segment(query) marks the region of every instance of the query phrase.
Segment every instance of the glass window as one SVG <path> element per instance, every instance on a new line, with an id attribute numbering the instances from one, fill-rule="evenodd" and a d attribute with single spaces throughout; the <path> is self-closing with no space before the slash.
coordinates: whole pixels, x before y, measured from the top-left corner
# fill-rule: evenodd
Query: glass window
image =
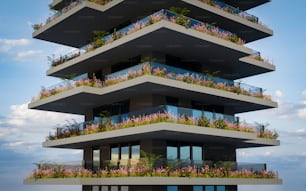
<path id="1" fill-rule="evenodd" d="M 111 148 L 111 159 L 112 161 L 117 160 L 119 160 L 119 151 L 118 147 L 115 147 Z"/>
<path id="2" fill-rule="evenodd" d="M 178 159 L 178 151 L 177 147 L 171 146 L 167 146 L 167 159 L 172 160 Z"/>
<path id="3" fill-rule="evenodd" d="M 198 146 L 192 146 L 192 159 L 195 161 L 199 161 L 199 162 L 201 161 L 202 163 L 203 157 L 202 159 L 203 154 L 202 151 L 202 147 Z"/>
<path id="4" fill-rule="evenodd" d="M 127 186 L 121 186 L 121 191 L 129 191 L 129 187 Z"/>
<path id="5" fill-rule="evenodd" d="M 134 159 L 139 159 L 140 157 L 140 145 L 133 145 L 131 148 L 131 153 L 132 151 L 131 156 L 131 158 Z"/>
<path id="6" fill-rule="evenodd" d="M 92 191 L 99 191 L 99 186 L 92 186 Z"/>
<path id="7" fill-rule="evenodd" d="M 203 191 L 203 186 L 193 186 L 193 191 Z"/>
<path id="8" fill-rule="evenodd" d="M 214 186 L 205 186 L 205 191 L 214 191 Z"/>
<path id="9" fill-rule="evenodd" d="M 121 159 L 125 160 L 129 159 L 129 146 L 125 146 L 121 147 Z"/>
<path id="10" fill-rule="evenodd" d="M 167 186 L 167 191 L 178 191 L 178 186 Z"/>
<path id="11" fill-rule="evenodd" d="M 100 150 L 96 149 L 98 150 L 93 150 L 93 170 L 98 170 L 100 167 Z"/>
<path id="12" fill-rule="evenodd" d="M 101 191 L 108 191 L 108 186 L 101 186 Z"/>
<path id="13" fill-rule="evenodd" d="M 225 191 L 225 189 L 226 191 L 225 186 L 219 186 L 215 187 L 218 188 L 215 190 L 220 191 Z"/>
<path id="14" fill-rule="evenodd" d="M 190 146 L 181 146 L 180 149 L 180 159 L 183 160 L 190 160 Z"/>
<path id="15" fill-rule="evenodd" d="M 119 191 L 118 186 L 111 186 L 111 191 L 118 191 L 118 189 Z"/>

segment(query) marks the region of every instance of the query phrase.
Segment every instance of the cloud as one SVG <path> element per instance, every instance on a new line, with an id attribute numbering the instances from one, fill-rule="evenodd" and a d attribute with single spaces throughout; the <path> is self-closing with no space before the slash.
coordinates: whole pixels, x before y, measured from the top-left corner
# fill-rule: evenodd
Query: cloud
<path id="1" fill-rule="evenodd" d="M 283 97 L 284 95 L 282 91 L 278 90 L 275 92 L 275 96 L 279 98 Z"/>
<path id="2" fill-rule="evenodd" d="M 26 104 L 19 105 L 14 105 L 10 106 L 10 114 L 6 117 L 0 118 L 0 137 L 2 142 L 0 142 L 0 146 L 2 146 L 10 148 L 16 152 L 20 152 L 22 153 L 31 151 L 31 152 L 35 153 L 35 150 L 41 150 L 41 144 L 44 140 L 44 139 L 50 132 L 54 131 L 54 127 L 58 124 L 64 125 L 68 121 L 74 119 L 79 122 L 81 122 L 83 118 L 77 115 L 59 113 L 43 111 L 33 110 L 28 109 Z"/>
<path id="3" fill-rule="evenodd" d="M 7 52 L 11 50 L 12 48 L 20 46 L 26 46 L 30 44 L 30 40 L 23 38 L 19 39 L 0 39 L 0 52 Z"/>
<path id="4" fill-rule="evenodd" d="M 306 119 L 306 108 L 303 108 L 298 110 L 298 115 L 297 113 L 298 117 L 299 117 L 303 119 Z"/>
<path id="5" fill-rule="evenodd" d="M 302 95 L 306 96 L 306 91 L 305 89 L 302 93 Z"/>
<path id="6" fill-rule="evenodd" d="M 36 55 L 42 53 L 42 51 L 40 50 L 29 50 L 25 51 L 22 51 L 17 53 L 17 59 L 23 59 L 25 57 Z"/>

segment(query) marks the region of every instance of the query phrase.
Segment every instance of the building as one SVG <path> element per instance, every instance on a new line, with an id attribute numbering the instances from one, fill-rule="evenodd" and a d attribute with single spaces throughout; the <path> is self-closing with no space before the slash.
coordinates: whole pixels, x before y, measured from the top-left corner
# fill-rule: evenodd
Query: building
<path id="1" fill-rule="evenodd" d="M 84 115 L 84 123 L 80 124 L 72 123 L 57 129 L 42 145 L 47 148 L 82 149 L 84 154 L 82 168 L 70 166 L 52 166 L 52 164 L 42 164 L 30 177 L 25 180 L 25 184 L 82 185 L 83 191 L 156 191 L 177 191 L 236 191 L 240 185 L 282 184 L 275 172 L 268 171 L 265 164 L 236 163 L 236 149 L 270 146 L 278 146 L 277 134 L 262 127 L 258 133 L 251 125 L 240 121 L 235 114 L 278 107 L 276 103 L 259 88 L 239 82 L 238 79 L 274 71 L 275 66 L 261 58 L 260 54 L 243 44 L 274 35 L 271 29 L 261 24 L 256 16 L 249 14 L 245 11 L 268 2 L 270 0 L 238 0 L 234 2 L 227 0 L 160 0 L 156 1 L 136 0 L 54 0 L 49 6 L 57 12 L 43 24 L 34 25 L 34 38 L 79 48 L 77 50 L 61 57 L 51 59 L 51 68 L 47 71 L 47 75 L 67 79 L 61 84 L 42 90 L 38 98 L 32 100 L 28 108 L 41 110 Z"/>

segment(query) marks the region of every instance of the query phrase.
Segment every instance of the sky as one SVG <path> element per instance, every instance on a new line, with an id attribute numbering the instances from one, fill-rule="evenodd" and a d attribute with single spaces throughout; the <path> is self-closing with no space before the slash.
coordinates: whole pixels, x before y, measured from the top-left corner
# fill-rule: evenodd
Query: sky
<path id="1" fill-rule="evenodd" d="M 38 111 L 27 109 L 27 104 L 31 101 L 32 97 L 38 95 L 42 86 L 47 87 L 61 81 L 52 77 L 46 77 L 45 72 L 50 67 L 47 57 L 53 54 L 57 55 L 68 52 L 71 48 L 44 41 L 33 39 L 31 24 L 43 22 L 52 13 L 47 6 L 52 0 L 13 0 L 2 2 L 0 8 L 0 125 L 0 190 L 21 191 L 81 190 L 81 186 L 30 186 L 22 184 L 24 178 L 26 178 L 35 167 L 34 163 L 47 162 L 80 161 L 82 157 L 82 150 L 42 149 L 42 143 L 51 130 L 52 132 L 57 124 L 63 124 L 68 120 L 74 119 L 81 121 L 82 117 L 73 115 L 64 115 L 59 113 Z M 283 185 L 257 186 L 238 186 L 243 191 L 262 190 L 273 191 L 302 190 L 306 188 L 306 79 L 306 58 L 305 54 L 306 48 L 306 15 L 305 11 L 306 1 L 297 0 L 293 3 L 283 0 L 275 0 L 267 4 L 248 11 L 250 13 L 259 17 L 261 21 L 274 31 L 274 36 L 263 39 L 246 45 L 248 47 L 261 52 L 262 56 L 269 59 L 277 67 L 275 72 L 242 79 L 242 82 L 264 88 L 273 98 L 279 104 L 279 108 L 240 114 L 240 117 L 251 123 L 255 122 L 269 124 L 269 129 L 275 129 L 280 135 L 281 146 L 252 149 L 239 149 L 237 155 L 237 160 L 241 162 L 267 163 L 269 169 L 275 170 L 283 181 Z"/>

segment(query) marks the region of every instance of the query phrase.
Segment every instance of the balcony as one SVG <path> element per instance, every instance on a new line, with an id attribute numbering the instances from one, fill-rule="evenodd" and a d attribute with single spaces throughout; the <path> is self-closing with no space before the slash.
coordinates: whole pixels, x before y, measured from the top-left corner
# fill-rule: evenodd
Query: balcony
<path id="1" fill-rule="evenodd" d="M 169 96 L 180 96 L 184 97 L 187 93 L 192 100 L 209 100 L 211 104 L 219 104 L 232 105 L 235 113 L 265 108 L 276 107 L 276 103 L 272 102 L 269 96 L 263 94 L 262 89 L 241 83 L 223 79 L 190 71 L 168 66 L 161 64 L 148 62 L 143 64 L 132 67 L 106 76 L 103 82 L 98 79 L 85 79 L 65 81 L 48 89 L 43 88 L 39 96 L 33 99 L 29 106 L 31 108 L 80 114 L 84 114 L 86 110 L 108 103 L 112 103 L 118 101 L 122 101 L 122 93 L 128 98 L 135 96 L 144 95 L 157 94 Z"/>
<path id="2" fill-rule="evenodd" d="M 91 134 L 128 128 L 164 122 L 175 123 L 188 125 L 199 126 L 210 128 L 229 130 L 251 133 L 257 132 L 257 137 L 269 139 L 277 139 L 277 133 L 266 129 L 260 131 L 252 125 L 239 122 L 239 118 L 235 118 L 234 116 L 211 112 L 166 105 L 128 113 L 119 115 L 96 119 L 93 121 L 77 124 L 78 123 L 71 123 L 61 127 L 57 127 L 56 133 L 48 135 L 47 141 L 49 141 L 66 138 Z"/>
<path id="3" fill-rule="evenodd" d="M 159 22 L 163 20 L 173 23 L 181 25 L 189 29 L 195 30 L 215 37 L 241 45 L 245 42 L 235 34 L 230 32 L 208 24 L 184 16 L 180 16 L 175 13 L 166 10 L 162 10 L 149 16 L 139 21 L 117 31 L 111 34 L 105 36 L 103 35 L 98 37 L 98 39 L 94 38 L 93 42 L 84 46 L 80 49 L 67 54 L 51 61 L 51 66 L 54 67 L 58 66 L 76 58 L 82 55 L 90 52 L 96 49 L 110 44 L 117 40 L 136 32 L 149 26 Z"/>
<path id="4" fill-rule="evenodd" d="M 209 22 L 217 22 L 219 26 L 231 31 L 244 38 L 248 42 L 252 41 L 272 35 L 272 31 L 266 27 L 260 24 L 257 17 L 251 15 L 236 8 L 216 0 L 212 1 L 204 1 L 200 0 L 186 1 L 185 0 L 172 2 L 167 1 L 160 3 L 149 2 L 137 0 L 114 1 L 110 1 L 103 5 L 91 2 L 90 0 L 77 0 L 64 7 L 51 17 L 47 19 L 44 23 L 33 25 L 33 29 L 37 30 L 33 33 L 33 37 L 40 39 L 75 47 L 80 47 L 86 44 L 88 39 L 91 39 L 93 30 L 110 31 L 134 20 L 142 18 L 143 16 L 151 13 L 155 10 L 167 8 L 172 6 L 188 8 L 191 12 L 188 14 L 192 17 Z M 135 10 L 130 8 L 131 3 L 135 5 L 134 7 L 142 7 L 142 9 Z M 97 22 L 102 20 L 106 22 Z"/>
<path id="5" fill-rule="evenodd" d="M 76 184 L 91 185 L 95 184 L 100 185 L 111 185 L 120 183 L 122 185 L 170 185 L 193 185 L 221 185 L 254 184 L 281 184 L 282 180 L 278 179 L 278 174 L 272 171 L 267 171 L 264 164 L 248 164 L 248 166 L 244 166 L 234 162 L 220 162 L 213 165 L 213 163 L 209 161 L 189 161 L 193 166 L 188 165 L 189 162 L 183 161 L 168 161 L 164 159 L 158 159 L 152 164 L 148 162 L 147 158 L 142 158 L 137 161 L 135 166 L 120 165 L 120 167 L 113 167 L 105 169 L 92 171 L 81 168 L 67 168 L 57 165 L 44 164 L 38 169 L 33 171 L 29 178 L 24 181 L 25 184 Z M 170 168 L 166 165 L 170 163 L 177 164 Z M 111 161 L 104 161 L 107 163 L 111 163 Z"/>
<path id="6" fill-rule="evenodd" d="M 147 138 L 154 139 L 160 139 L 190 141 L 194 141 L 208 145 L 212 144 L 216 146 L 216 140 L 220 146 L 224 144 L 239 148 L 255 147 L 262 146 L 272 146 L 279 145 L 279 141 L 277 141 L 277 133 L 269 130 L 261 130 L 252 125 L 242 122 L 233 116 L 210 112 L 166 105 L 167 106 L 160 106 L 129 113 L 97 119 L 83 123 L 70 123 L 66 125 L 57 127 L 56 132 L 49 134 L 46 141 L 43 145 L 46 147 L 67 148 L 82 149 L 88 144 L 103 143 L 110 144 L 125 141 L 133 141 Z"/>
<path id="7" fill-rule="evenodd" d="M 226 3 L 231 5 L 235 7 L 239 7 L 242 10 L 247 10 L 266 3 L 270 2 L 272 0 L 240 0 L 236 1 L 228 0 L 222 0 Z"/>

